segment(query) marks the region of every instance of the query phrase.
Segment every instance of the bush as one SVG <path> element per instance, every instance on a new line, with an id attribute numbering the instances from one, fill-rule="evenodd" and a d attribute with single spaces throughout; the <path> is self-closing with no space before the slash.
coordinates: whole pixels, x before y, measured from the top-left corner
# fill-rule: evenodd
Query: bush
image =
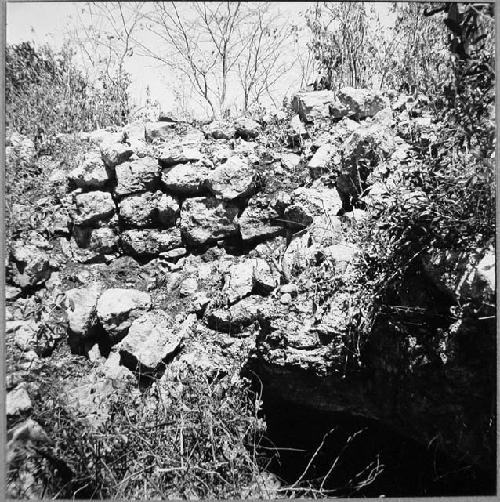
<path id="1" fill-rule="evenodd" d="M 257 452 L 265 423 L 258 416 L 261 403 L 258 396 L 249 392 L 246 386 L 226 375 L 211 379 L 198 370 L 193 369 L 170 380 L 167 388 L 159 389 L 155 384 L 141 394 L 131 386 L 115 393 L 110 404 L 109 419 L 96 429 L 90 429 L 88 424 L 67 407 L 60 392 L 60 377 L 52 372 L 46 375 L 42 385 L 33 418 L 39 422 L 54 442 L 54 456 L 65 460 L 74 473 L 70 482 L 62 484 L 49 472 L 45 473 L 47 492 L 59 498 L 86 498 L 161 499 L 167 495 L 174 498 L 238 498 L 244 493 L 256 497 L 265 495 L 265 486 L 259 487 L 259 476 L 264 460 Z"/>
<path id="2" fill-rule="evenodd" d="M 114 87 L 105 87 L 98 82 L 92 83 L 73 63 L 74 52 L 67 43 L 58 53 L 46 45 L 36 48 L 28 41 L 17 45 L 9 45 L 6 49 L 5 74 L 6 120 L 7 130 L 17 131 L 40 143 L 45 138 L 63 132 L 67 133 L 121 124 L 127 120 L 129 111 L 127 93 L 128 81 L 118 81 Z"/>

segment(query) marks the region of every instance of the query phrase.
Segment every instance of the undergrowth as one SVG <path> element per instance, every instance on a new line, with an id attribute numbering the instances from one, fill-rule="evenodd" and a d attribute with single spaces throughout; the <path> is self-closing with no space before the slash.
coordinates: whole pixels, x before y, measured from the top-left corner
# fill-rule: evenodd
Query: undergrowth
<path id="1" fill-rule="evenodd" d="M 116 499 L 167 498 L 236 498 L 245 494 L 249 497 L 267 497 L 266 477 L 258 477 L 265 466 L 266 459 L 257 451 L 264 429 L 264 422 L 259 416 L 261 402 L 258 395 L 249 392 L 246 385 L 228 375 L 211 378 L 199 371 L 191 370 L 162 384 L 158 382 L 141 394 L 129 387 L 115 393 L 111 399 L 108 420 L 94 430 L 66 404 L 60 390 L 60 380 L 57 374 L 47 375 L 42 384 L 33 417 L 54 441 L 53 452 L 56 457 L 64 459 L 73 472 L 71 480 L 62 480 L 45 471 L 46 492 L 53 498 L 111 498 Z"/>

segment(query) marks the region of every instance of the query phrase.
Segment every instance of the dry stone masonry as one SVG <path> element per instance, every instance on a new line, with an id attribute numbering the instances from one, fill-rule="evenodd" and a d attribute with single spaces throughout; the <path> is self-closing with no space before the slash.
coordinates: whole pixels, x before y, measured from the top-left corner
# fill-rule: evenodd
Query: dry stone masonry
<path id="1" fill-rule="evenodd" d="M 494 454 L 481 444 L 486 422 L 470 428 L 479 412 L 466 397 L 487 388 L 467 361 L 466 352 L 477 349 L 479 364 L 494 330 L 486 320 L 480 337 L 474 337 L 473 312 L 466 312 L 447 338 L 439 338 L 447 325 L 407 334 L 395 313 L 376 322 L 362 354 L 363 371 L 346 372 L 346 362 L 360 347 L 345 346 L 357 319 L 349 308 L 359 285 L 353 269 L 361 251 L 348 239 L 351 222 L 369 221 L 369 213 L 398 187 L 398 169 L 409 156 L 408 123 L 431 137 L 434 125 L 422 115 L 417 123 L 407 115 L 405 100 L 392 100 L 372 90 L 346 88 L 337 93 L 326 91 L 297 93 L 292 102 L 293 115 L 282 121 L 281 144 L 271 135 L 273 117 L 258 123 L 248 118 L 213 122 L 201 128 L 169 120 L 128 124 L 122 131 L 86 133 L 90 148 L 76 168 L 53 177 L 55 186 L 67 185 L 55 206 L 62 222 L 48 215 L 50 239 L 35 232 L 18 236 L 9 255 L 9 322 L 20 323 L 27 294 L 43 288 L 62 305 L 71 349 L 94 360 L 99 369 L 67 391 L 73 404 L 101 424 L 106 416 L 105 397 L 114 391 L 105 378 L 128 379 L 134 372 L 158 376 L 172 360 L 188 362 L 203 371 L 212 371 L 229 353 L 246 360 L 245 369 L 258 376 L 271 394 L 295 404 L 333 413 L 340 412 L 377 420 L 426 444 L 439 436 L 448 450 L 478 466 L 488 466 Z M 429 310 L 440 320 L 439 304 L 460 305 L 464 298 L 495 300 L 494 253 L 492 249 L 465 256 L 424 256 L 419 267 L 393 295 L 393 305 Z M 51 352 L 57 340 L 42 337 L 38 322 L 29 325 L 11 324 L 9 330 L 28 361 Z M 13 386 L 7 396 L 7 414 L 27 413 L 32 404 L 25 388 Z M 318 276 L 331 277 L 331 292 L 317 290 Z M 440 378 L 448 382 L 441 387 L 431 384 Z"/>

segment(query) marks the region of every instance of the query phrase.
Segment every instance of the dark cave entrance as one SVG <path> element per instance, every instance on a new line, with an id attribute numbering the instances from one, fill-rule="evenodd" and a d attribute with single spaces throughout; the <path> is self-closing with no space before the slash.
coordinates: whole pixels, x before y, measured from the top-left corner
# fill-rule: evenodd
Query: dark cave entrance
<path id="1" fill-rule="evenodd" d="M 319 490 L 330 496 L 355 497 L 378 497 L 494 495 L 496 491 L 496 472 L 486 473 L 454 461 L 432 447 L 426 447 L 411 439 L 402 436 L 374 421 L 350 415 L 322 412 L 288 403 L 272 395 L 264 395 L 264 410 L 267 426 L 267 438 L 263 443 L 262 449 L 270 459 L 268 469 L 279 477 L 287 487 L 295 483 L 295 490 L 286 496 L 317 496 Z"/>

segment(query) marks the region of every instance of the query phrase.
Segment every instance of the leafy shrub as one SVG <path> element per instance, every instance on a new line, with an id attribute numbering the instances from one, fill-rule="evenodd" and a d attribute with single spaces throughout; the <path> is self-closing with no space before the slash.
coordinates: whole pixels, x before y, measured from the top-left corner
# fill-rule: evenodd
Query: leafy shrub
<path id="1" fill-rule="evenodd" d="M 6 120 L 7 130 L 17 131 L 38 141 L 61 132 L 73 132 L 83 130 L 90 130 L 111 125 L 122 124 L 128 117 L 127 80 L 117 82 L 115 86 L 104 86 L 97 82 L 91 82 L 73 63 L 74 52 L 67 43 L 58 53 L 46 45 L 36 48 L 27 41 L 16 45 L 9 45 L 6 49 L 5 74 Z"/>

